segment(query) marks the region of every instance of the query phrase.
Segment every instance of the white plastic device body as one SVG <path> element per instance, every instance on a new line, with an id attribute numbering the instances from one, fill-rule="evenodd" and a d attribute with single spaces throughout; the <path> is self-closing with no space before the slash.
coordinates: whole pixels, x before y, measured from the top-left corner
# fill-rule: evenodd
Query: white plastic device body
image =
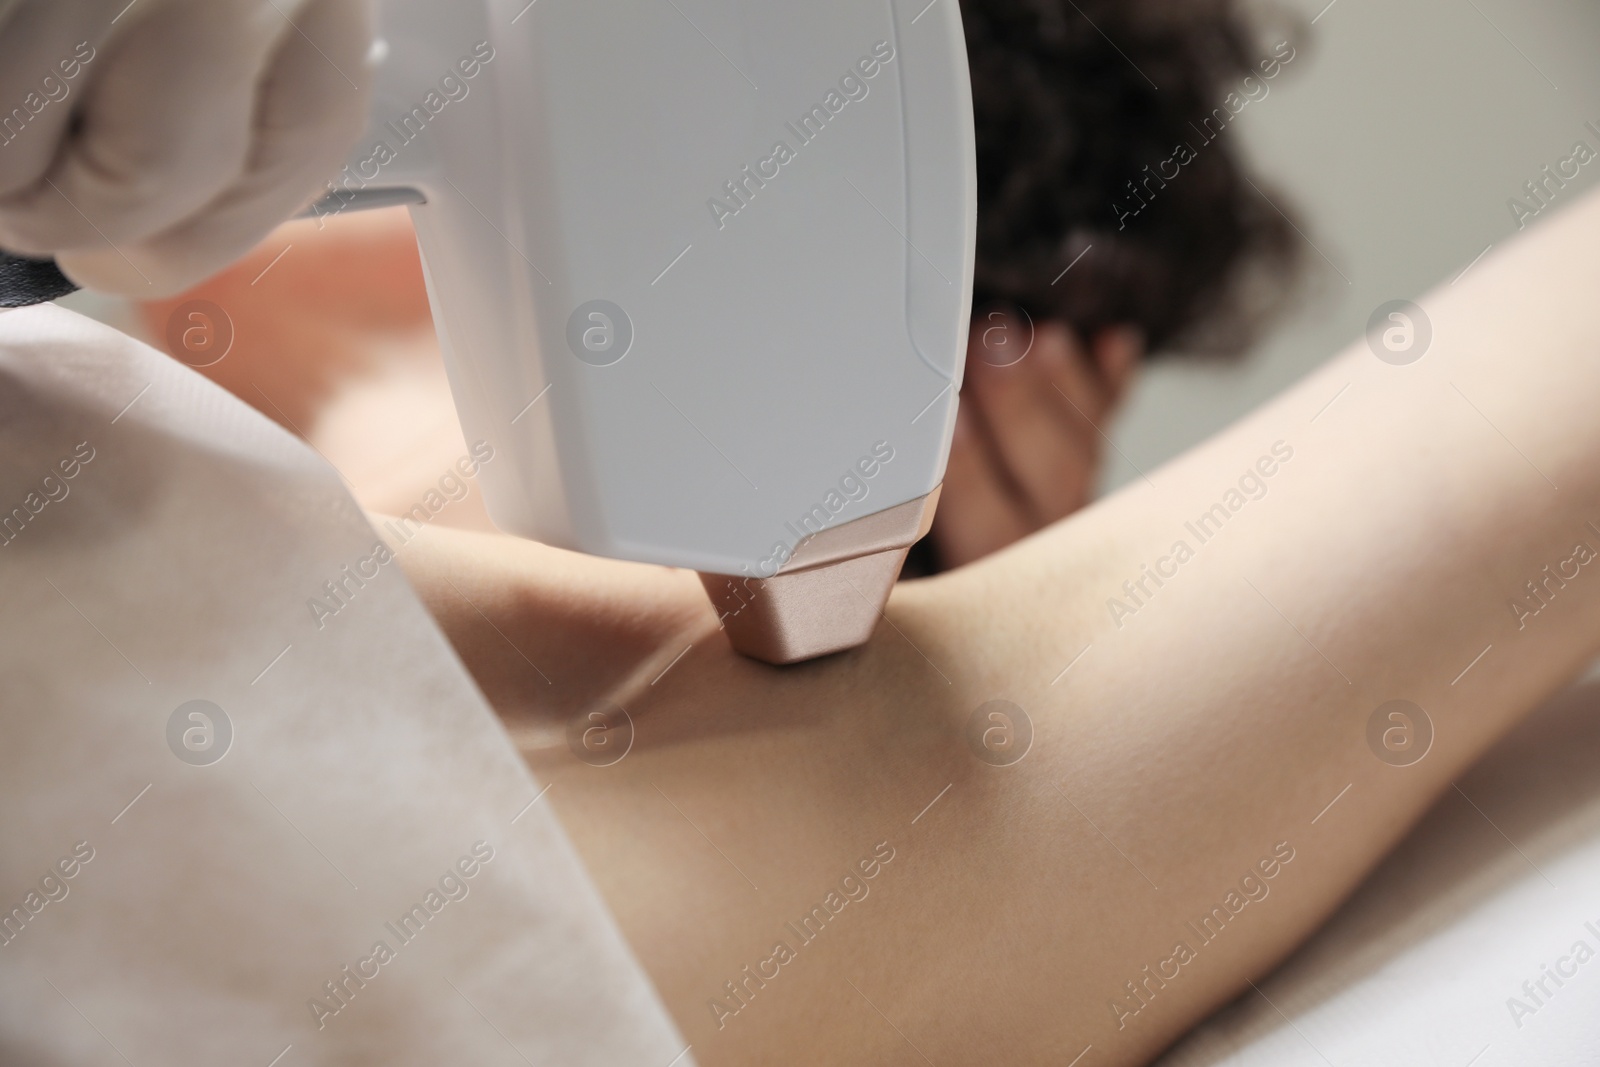
<path id="1" fill-rule="evenodd" d="M 378 203 L 410 201 L 449 379 L 468 441 L 488 440 L 496 454 L 480 476 L 492 519 L 505 531 L 584 553 L 764 578 L 818 525 L 837 526 L 929 495 L 942 481 L 966 350 L 974 247 L 976 173 L 967 62 L 957 0 L 380 0 L 372 120 L 348 166 L 313 212 L 321 217 Z"/>

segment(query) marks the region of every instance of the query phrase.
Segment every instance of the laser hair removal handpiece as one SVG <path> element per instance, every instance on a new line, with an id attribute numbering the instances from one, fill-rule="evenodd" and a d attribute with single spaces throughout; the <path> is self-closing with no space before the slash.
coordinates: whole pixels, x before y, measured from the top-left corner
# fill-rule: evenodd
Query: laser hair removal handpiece
<path id="1" fill-rule="evenodd" d="M 697 569 L 736 649 L 768 663 L 791 663 L 858 645 L 869 639 L 909 547 L 930 525 L 950 443 L 967 340 L 975 233 L 975 158 L 966 52 L 956 0 L 380 0 L 373 117 L 353 159 L 313 210 L 319 218 L 380 203 L 411 202 L 435 319 L 466 438 L 491 442 L 498 459 L 480 475 L 491 517 L 505 531 L 585 553 Z"/>

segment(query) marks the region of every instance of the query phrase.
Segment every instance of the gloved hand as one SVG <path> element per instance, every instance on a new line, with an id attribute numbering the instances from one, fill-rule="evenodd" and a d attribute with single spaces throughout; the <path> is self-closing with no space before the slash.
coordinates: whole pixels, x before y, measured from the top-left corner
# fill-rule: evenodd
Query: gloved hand
<path id="1" fill-rule="evenodd" d="M 366 60 L 373 30 L 369 0 L 0 0 L 0 249 L 23 256 L 55 257 L 66 276 L 86 287 L 145 299 L 173 294 L 229 264 L 320 193 L 323 183 L 337 172 L 365 124 L 370 74 Z"/>

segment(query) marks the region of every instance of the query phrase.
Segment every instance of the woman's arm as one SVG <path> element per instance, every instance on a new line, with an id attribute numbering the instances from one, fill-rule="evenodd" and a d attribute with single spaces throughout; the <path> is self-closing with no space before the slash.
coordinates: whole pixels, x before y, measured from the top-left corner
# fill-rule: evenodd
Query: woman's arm
<path id="1" fill-rule="evenodd" d="M 901 585 L 869 646 L 797 668 L 772 669 L 730 654 L 690 575 L 586 559 L 545 574 L 557 552 L 509 540 L 430 531 L 400 558 L 503 714 L 702 1063 L 1065 1063 L 1140 1064 L 1285 954 L 1329 912 L 1464 766 L 1600 648 L 1600 323 L 1590 310 L 1600 286 L 1600 197 L 1591 196 L 1422 301 L 1434 337 L 1419 362 L 1391 367 L 1360 343 L 1250 418 L 1106 501 L 996 556 L 937 579 Z M 579 761 L 566 738 L 574 702 L 551 701 L 528 666 L 542 659 L 632 715 L 632 750 L 606 768 Z M 992 700 L 1011 701 L 1010 729 L 1031 723 L 1031 749 L 1003 767 L 1007 722 L 972 718 Z M 1433 735 L 1424 757 L 1393 751 L 1425 714 Z M 1372 717 L 1393 699 L 1421 708 L 1407 720 Z M 578 648 L 569 635 L 583 626 L 597 638 Z"/>

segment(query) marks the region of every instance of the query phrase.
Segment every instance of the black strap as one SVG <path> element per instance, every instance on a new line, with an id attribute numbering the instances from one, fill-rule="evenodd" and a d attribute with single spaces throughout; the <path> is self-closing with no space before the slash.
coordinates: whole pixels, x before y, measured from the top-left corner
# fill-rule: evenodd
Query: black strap
<path id="1" fill-rule="evenodd" d="M 17 308 L 52 301 L 75 291 L 80 288 L 61 272 L 53 259 L 28 259 L 0 251 L 0 308 Z"/>

